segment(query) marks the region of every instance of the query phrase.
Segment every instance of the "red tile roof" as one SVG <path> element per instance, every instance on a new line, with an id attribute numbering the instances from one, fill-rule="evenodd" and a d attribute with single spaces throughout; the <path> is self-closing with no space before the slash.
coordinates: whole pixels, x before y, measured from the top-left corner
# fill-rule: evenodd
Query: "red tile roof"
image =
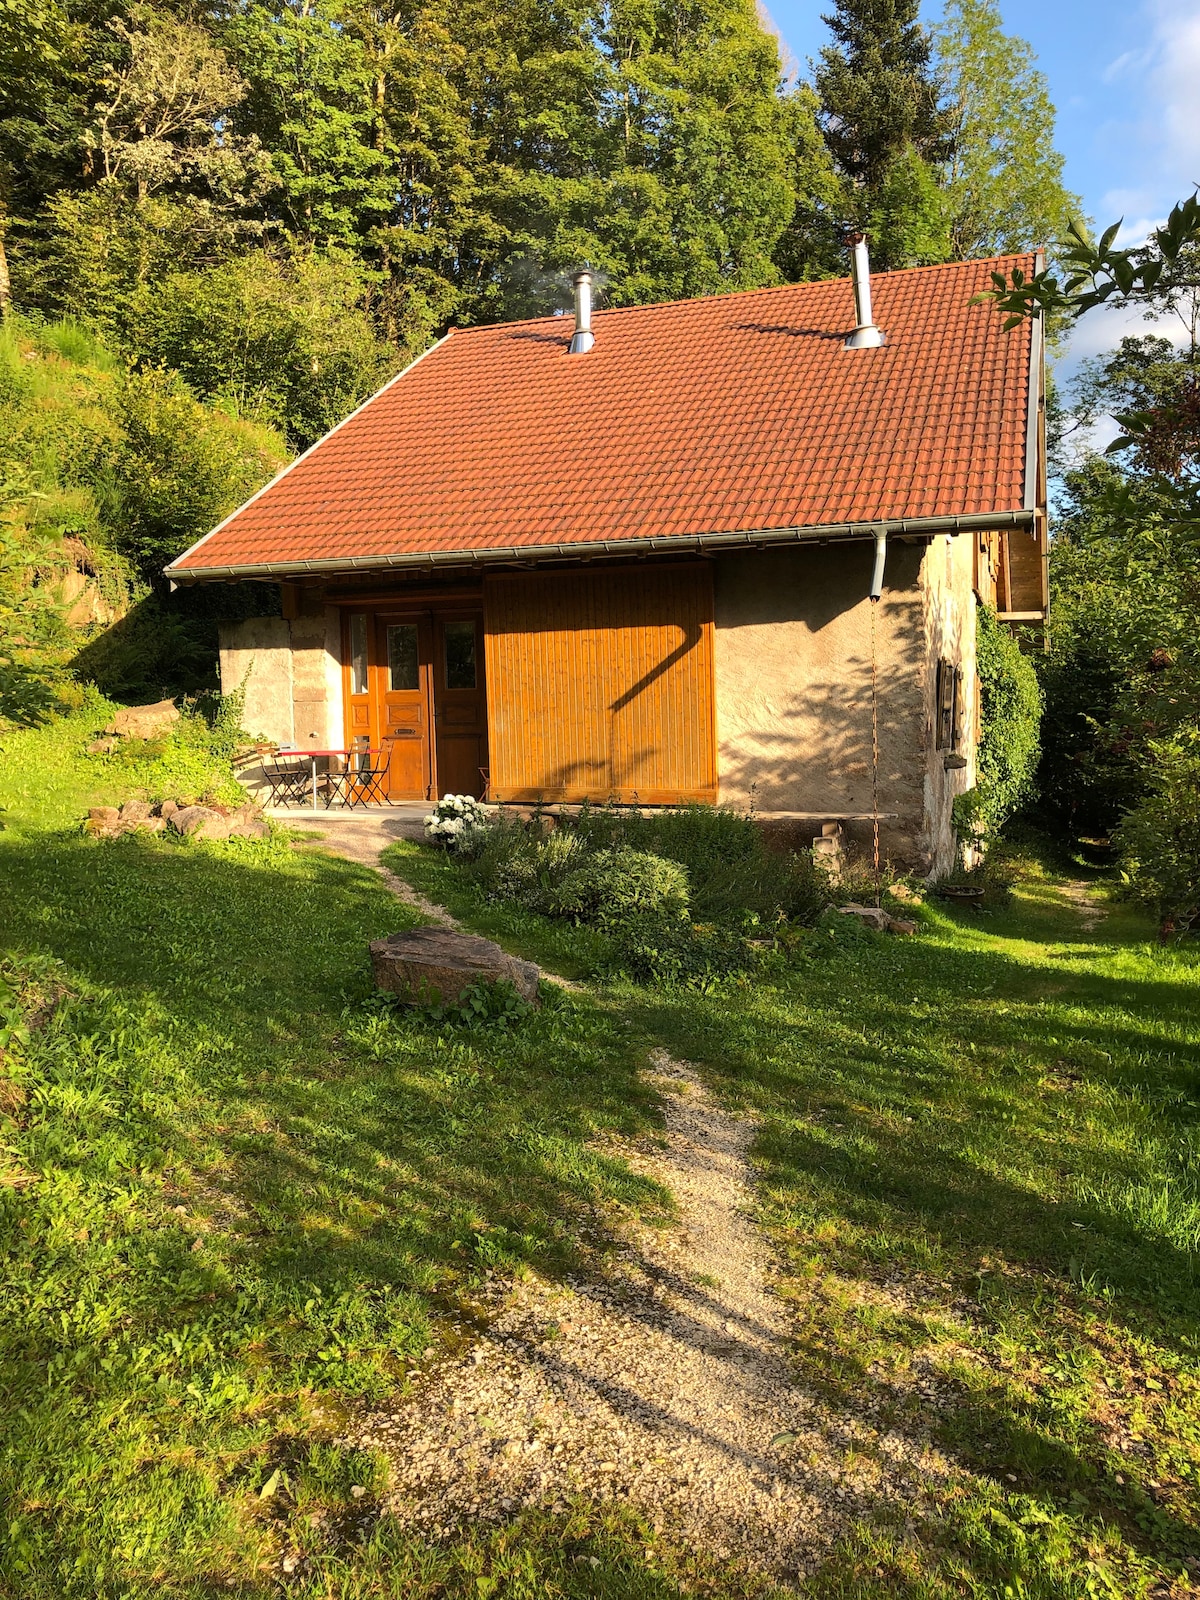
<path id="1" fill-rule="evenodd" d="M 849 280 L 828 281 L 597 313 L 593 351 L 569 356 L 570 316 L 454 331 L 180 559 L 172 570 L 190 576 L 228 567 L 289 566 L 439 554 L 1020 510 L 1024 503 L 1031 331 L 1027 323 L 1008 333 L 992 306 L 969 304 L 994 269 L 1033 268 L 1032 256 L 877 274 L 873 281 L 875 318 L 888 335 L 883 349 L 847 351 L 842 339 L 854 321 Z"/>

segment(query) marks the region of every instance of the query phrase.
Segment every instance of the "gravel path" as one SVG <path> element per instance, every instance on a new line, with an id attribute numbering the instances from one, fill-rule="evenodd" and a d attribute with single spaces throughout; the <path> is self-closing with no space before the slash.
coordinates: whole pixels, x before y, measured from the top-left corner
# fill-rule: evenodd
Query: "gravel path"
<path id="1" fill-rule="evenodd" d="M 708 1094 L 694 1069 L 657 1048 L 650 1053 L 647 1074 L 662 1096 L 664 1136 L 621 1148 L 619 1154 L 673 1195 L 678 1221 L 667 1228 L 628 1227 L 599 1281 L 548 1282 L 532 1274 L 514 1283 L 497 1280 L 474 1308 L 455 1353 L 431 1351 L 427 1370 L 413 1375 L 410 1395 L 359 1417 L 341 1442 L 384 1452 L 391 1464 L 389 1487 L 377 1511 L 433 1538 L 451 1538 L 463 1525 L 499 1523 L 526 1507 L 564 1508 L 570 1497 L 624 1501 L 641 1508 L 658 1531 L 782 1580 L 806 1572 L 835 1537 L 885 1499 L 902 1496 L 911 1507 L 921 1483 L 945 1476 L 946 1463 L 916 1440 L 832 1410 L 797 1386 L 788 1360 L 789 1312 L 772 1291 L 770 1257 L 750 1215 L 754 1184 L 746 1157 L 755 1125 L 730 1115 Z M 391 839 L 360 830 L 349 848 L 326 826 L 326 845 L 378 869 L 378 853 Z M 445 922 L 448 916 L 387 872 L 383 875 L 400 897 Z"/>
<path id="2" fill-rule="evenodd" d="M 405 904 L 413 907 L 430 922 L 449 928 L 458 928 L 458 923 L 445 909 L 436 905 L 381 864 L 380 858 L 384 850 L 401 838 L 419 839 L 424 837 L 423 823 L 418 819 L 363 813 L 343 817 L 326 813 L 310 818 L 299 812 L 289 812 L 276 818 L 291 828 L 299 828 L 319 836 L 312 841 L 341 856 L 378 872 L 389 890 Z"/>
<path id="3" fill-rule="evenodd" d="M 651 1053 L 651 1075 L 664 1096 L 665 1140 L 623 1152 L 635 1167 L 670 1188 L 678 1207 L 679 1226 L 631 1231 L 602 1282 L 549 1283 L 534 1277 L 500 1288 L 482 1308 L 483 1330 L 469 1348 L 449 1359 L 435 1359 L 410 1398 L 364 1417 L 347 1441 L 386 1453 L 393 1471 L 381 1512 L 433 1538 L 450 1537 L 461 1525 L 499 1522 L 526 1506 L 564 1507 L 569 1496 L 630 1502 L 648 1515 L 657 1530 L 781 1579 L 803 1573 L 846 1524 L 920 1473 L 941 1475 L 935 1460 L 918 1461 L 911 1440 L 881 1434 L 861 1420 L 833 1415 L 794 1384 L 787 1358 L 788 1313 L 771 1291 L 768 1254 L 746 1210 L 751 1198 L 746 1153 L 754 1125 L 732 1117 L 711 1099 L 692 1069 L 657 1050 Z"/>

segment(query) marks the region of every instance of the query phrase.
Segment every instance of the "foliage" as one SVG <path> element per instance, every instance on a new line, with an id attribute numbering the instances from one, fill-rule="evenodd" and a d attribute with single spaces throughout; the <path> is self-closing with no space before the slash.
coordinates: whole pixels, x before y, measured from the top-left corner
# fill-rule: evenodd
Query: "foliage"
<path id="1" fill-rule="evenodd" d="M 115 409 L 123 432 L 123 447 L 113 463 L 113 478 L 122 512 L 123 529 L 114 532 L 113 543 L 133 563 L 144 584 L 162 584 L 162 568 L 266 482 L 286 457 L 281 439 L 267 429 L 239 418 L 234 411 L 202 406 L 179 377 L 156 370 L 127 374 L 115 392 Z"/>
<path id="2" fill-rule="evenodd" d="M 1150 905 L 1159 915 L 1164 936 L 1193 929 L 1200 918 L 1200 729 L 1191 726 L 1163 739 L 1149 741 L 1145 795 L 1124 814 L 1116 834 L 1122 852 L 1125 881 L 1136 898 Z"/>
<path id="3" fill-rule="evenodd" d="M 981 724 L 978 753 L 979 785 L 982 813 L 990 830 L 996 830 L 1033 796 L 1040 751 L 1040 732 L 1043 698 L 1036 670 L 1011 632 L 1003 627 L 990 609 L 982 607 L 977 610 L 976 642 Z"/>
<path id="4" fill-rule="evenodd" d="M 10 315 L 0 327 L 0 523 L 3 557 L 6 710 L 0 716 L 37 716 L 70 694 L 70 674 L 98 683 L 109 693 L 142 700 L 191 691 L 212 680 L 217 644 L 213 600 L 230 610 L 246 604 L 243 598 L 162 595 L 161 567 L 265 481 L 283 460 L 283 443 L 267 429 L 242 421 L 229 406 L 203 406 L 180 379 L 159 371 L 129 372 L 89 328 L 70 320 L 41 324 Z M 151 583 L 161 588 L 157 599 L 144 597 Z"/>
<path id="5" fill-rule="evenodd" d="M 932 64 L 930 38 L 918 20 L 917 0 L 837 0 L 836 10 L 825 18 L 835 42 L 822 50 L 813 81 L 820 103 L 820 127 L 844 187 L 845 221 L 872 232 L 876 258 L 882 267 L 909 265 L 915 227 L 919 255 L 936 249 L 938 203 L 933 171 L 952 154 L 949 117 L 941 104 L 941 87 Z"/>
<path id="6" fill-rule="evenodd" d="M 1062 268 L 1051 266 L 1029 277 L 1016 268 L 1010 279 L 999 273 L 993 275 L 993 287 L 978 298 L 992 301 L 1006 316 L 1005 327 L 1013 327 L 1027 317 L 1053 315 L 1074 320 L 1096 306 L 1107 304 L 1173 309 L 1196 290 L 1200 250 L 1200 195 L 1193 194 L 1174 206 L 1165 224 L 1153 230 L 1145 244 L 1119 248 L 1115 243 L 1124 219 L 1109 225 L 1097 243 L 1082 219 L 1071 220 L 1060 253 Z"/>
<path id="7" fill-rule="evenodd" d="M 417 1002 L 416 1011 L 433 1023 L 470 1032 L 493 1027 L 507 1028 L 515 1026 L 533 1014 L 535 1007 L 521 995 L 508 979 L 481 981 L 468 985 L 454 1000 Z"/>
<path id="8" fill-rule="evenodd" d="M 486 832 L 473 835 L 468 872 L 486 900 L 598 928 L 605 935 L 591 954 L 592 971 L 620 972 L 643 981 L 680 982 L 706 987 L 752 967 L 785 927 L 812 922 L 829 899 L 829 885 L 810 855 L 772 856 L 752 820 L 728 810 L 696 805 L 650 815 L 623 807 L 581 808 L 579 815 L 559 817 L 551 828 L 541 816 L 528 823 L 501 817 Z"/>
<path id="9" fill-rule="evenodd" d="M 45 536 L 31 535 L 14 508 L 0 505 L 0 728 L 7 723 L 34 724 L 63 708 L 67 687 L 65 671 L 67 636 L 62 606 L 55 599 L 55 585 L 70 569 L 70 563 L 60 543 Z M 4 497 L 4 485 L 0 479 L 0 503 Z"/>
<path id="10" fill-rule="evenodd" d="M 1024 40 L 1004 33 L 998 0 L 951 0 L 932 37 L 945 88 L 953 150 L 946 165 L 943 195 L 948 219 L 950 255 L 959 260 L 1024 251 L 1038 245 L 1053 249 L 1072 217 L 1082 215 L 1082 201 L 1063 186 L 1063 158 L 1054 146 L 1055 114 L 1044 75 L 1034 66 L 1034 52 Z"/>
<path id="11" fill-rule="evenodd" d="M 476 848 L 478 838 L 491 822 L 493 817 L 491 810 L 474 796 L 447 794 L 437 801 L 433 811 L 424 819 L 425 834 L 431 842 L 443 844 L 452 849 L 469 852 Z"/>
<path id="12" fill-rule="evenodd" d="M 587 922 L 607 922 L 647 914 L 680 917 L 687 909 L 690 891 L 687 871 L 678 863 L 625 844 L 587 854 L 563 876 L 543 908 L 552 914 L 570 917 Z"/>

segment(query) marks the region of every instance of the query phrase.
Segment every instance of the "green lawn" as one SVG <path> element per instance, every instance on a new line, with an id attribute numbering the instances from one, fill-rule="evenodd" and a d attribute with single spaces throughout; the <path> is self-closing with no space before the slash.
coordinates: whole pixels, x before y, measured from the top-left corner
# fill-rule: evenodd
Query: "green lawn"
<path id="1" fill-rule="evenodd" d="M 988 917 L 927 910 L 919 939 L 812 939 L 786 972 L 712 996 L 618 986 L 552 1001 L 517 1030 L 459 1034 L 372 1008 L 365 942 L 413 920 L 370 872 L 287 842 L 86 841 L 76 825 L 87 801 L 172 786 L 172 749 L 139 768 L 83 756 L 94 714 L 3 739 L 0 754 L 0 930 L 10 990 L 38 1026 L 9 1042 L 0 1070 L 0 1229 L 3 1251 L 0 1592 L 26 1600 L 159 1596 L 456 1597 L 750 1595 L 752 1583 L 618 1513 L 579 1505 L 564 1519 L 527 1518 L 499 1534 L 431 1548 L 380 1525 L 360 1544 L 357 1519 L 382 1487 L 380 1464 L 333 1446 L 346 1407 L 404 1388 L 408 1371 L 469 1328 L 473 1288 L 488 1270 L 598 1270 L 613 1211 L 661 1213 L 669 1200 L 596 1147 L 655 1122 L 637 1067 L 655 1041 L 701 1064 L 716 1093 L 760 1113 L 763 1222 L 782 1254 L 801 1378 L 837 1402 L 934 1438 L 957 1470 L 908 1517 L 863 1530 L 808 1586 L 815 1596 L 1194 1596 L 1200 1427 L 1199 961 L 1146 943 L 1148 929 L 1121 908 L 1093 934 L 1032 862 L 1010 908 Z M 480 905 L 451 862 L 405 845 L 393 865 L 477 926 L 562 973 L 585 971 L 594 945 L 574 930 Z M 276 1563 L 283 1536 L 309 1560 L 285 1581 Z"/>

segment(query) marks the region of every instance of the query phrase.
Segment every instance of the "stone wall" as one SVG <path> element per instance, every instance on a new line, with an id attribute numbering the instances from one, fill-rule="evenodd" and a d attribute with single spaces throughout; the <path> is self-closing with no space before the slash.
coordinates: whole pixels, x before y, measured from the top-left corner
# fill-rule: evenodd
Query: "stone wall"
<path id="1" fill-rule="evenodd" d="M 929 545 L 889 542 L 884 594 L 876 607 L 867 599 L 874 552 L 872 542 L 778 548 L 719 557 L 715 565 L 715 683 L 721 802 L 769 812 L 799 812 L 833 816 L 872 812 L 871 646 L 874 623 L 879 725 L 879 812 L 895 814 L 880 825 L 883 854 L 901 866 L 926 872 L 945 870 L 954 850 L 948 807 L 964 776 L 945 773 L 942 753 L 932 751 L 937 653 L 965 661 L 964 630 L 971 638 L 968 705 L 973 705 L 973 632 L 963 621 L 972 612 L 970 540 L 956 538 L 948 576 L 945 540 Z M 871 823 L 846 821 L 846 832 L 861 851 L 871 847 Z"/>
<path id="2" fill-rule="evenodd" d="M 252 618 L 220 626 L 221 687 L 228 694 L 245 683 L 246 701 L 243 723 L 248 733 L 264 735 L 280 744 L 311 748 L 341 748 L 345 738 L 342 705 L 340 611 L 317 601 L 306 606 L 301 615 L 290 621 L 280 618 Z"/>

